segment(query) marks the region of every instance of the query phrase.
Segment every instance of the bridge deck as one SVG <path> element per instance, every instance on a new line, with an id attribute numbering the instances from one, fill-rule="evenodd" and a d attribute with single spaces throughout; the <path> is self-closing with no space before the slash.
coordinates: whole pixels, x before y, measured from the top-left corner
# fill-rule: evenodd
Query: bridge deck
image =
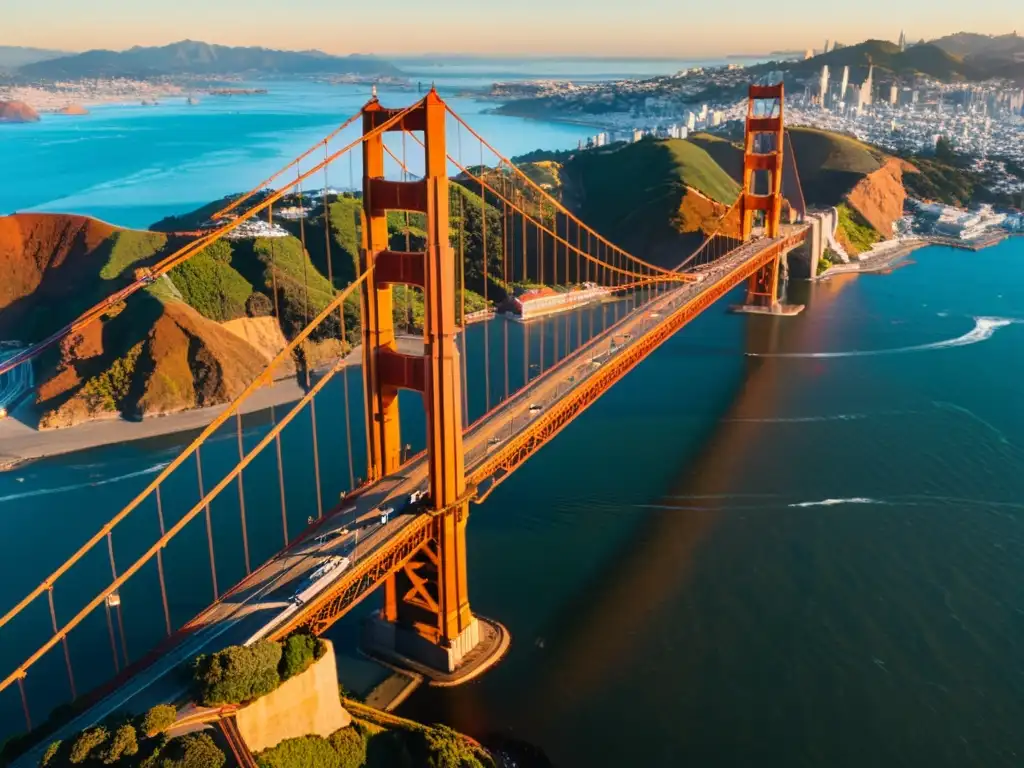
<path id="1" fill-rule="evenodd" d="M 203 612 L 192 624 L 191 631 L 180 633 L 174 646 L 52 737 L 61 738 L 120 711 L 142 712 L 154 703 L 187 700 L 187 683 L 171 671 L 195 655 L 246 641 L 256 635 L 277 636 L 302 623 L 321 631 L 370 593 L 388 574 L 403 563 L 429 535 L 431 517 L 426 514 L 396 514 L 384 525 L 376 509 L 427 485 L 427 467 L 423 455 L 408 462 L 399 473 L 367 486 L 354 501 L 327 518 L 317 533 L 349 531 L 321 544 L 308 535 L 252 573 L 247 579 Z M 783 248 L 789 248 L 803 238 L 804 229 L 793 229 L 777 240 L 753 240 L 700 271 L 704 279 L 676 287 L 632 312 L 539 377 L 476 424 L 464 435 L 467 477 L 471 485 L 482 488 L 508 475 L 607 389 L 683 325 L 742 282 Z M 353 564 L 329 587 L 299 611 L 288 602 L 300 582 L 329 554 L 344 554 Z M 17 765 L 34 765 L 40 750 L 31 750 Z"/>

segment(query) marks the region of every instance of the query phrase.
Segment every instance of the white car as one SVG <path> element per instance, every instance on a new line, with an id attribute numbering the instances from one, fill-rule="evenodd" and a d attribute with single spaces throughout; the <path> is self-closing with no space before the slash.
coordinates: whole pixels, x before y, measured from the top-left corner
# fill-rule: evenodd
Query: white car
<path id="1" fill-rule="evenodd" d="M 417 490 L 409 495 L 408 500 L 408 504 L 411 505 L 415 504 L 421 501 L 425 498 L 427 494 L 427 490 Z"/>
<path id="2" fill-rule="evenodd" d="M 395 511 L 393 507 L 387 507 L 380 510 L 381 514 L 381 525 L 387 524 L 389 518 Z"/>
<path id="3" fill-rule="evenodd" d="M 531 416 L 535 415 L 543 410 L 543 406 L 538 404 L 531 404 L 528 409 Z"/>
<path id="4" fill-rule="evenodd" d="M 332 539 L 342 537 L 349 534 L 349 529 L 345 528 L 340 528 L 322 533 L 316 536 L 314 540 L 317 544 L 323 544 Z"/>

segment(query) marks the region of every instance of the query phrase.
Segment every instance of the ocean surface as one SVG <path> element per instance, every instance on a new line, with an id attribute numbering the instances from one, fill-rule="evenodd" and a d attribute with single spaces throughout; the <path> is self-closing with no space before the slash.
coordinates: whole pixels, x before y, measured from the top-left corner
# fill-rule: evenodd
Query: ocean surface
<path id="1" fill-rule="evenodd" d="M 472 512 L 468 529 L 471 605 L 510 628 L 513 646 L 503 663 L 466 687 L 418 690 L 399 713 L 452 725 L 488 742 L 517 739 L 539 746 L 556 765 L 1018 766 L 1024 754 L 1024 524 L 1024 397 L 1024 297 L 1012 287 L 1024 280 L 1024 238 L 976 253 L 936 247 L 921 250 L 893 274 L 853 276 L 789 286 L 790 298 L 808 307 L 795 319 L 727 315 L 728 297 L 680 332 L 586 412 Z M 0 611 L 12 605 L 173 458 L 191 435 L 176 435 L 40 461 L 0 475 Z M 74 143 L 26 157 L 40 170 L 4 207 L 105 211 L 117 223 L 146 223 L 183 207 L 236 189 L 288 155 L 263 120 L 217 106 L 209 125 L 236 119 L 258 137 L 238 151 L 188 135 L 178 165 L 156 165 L 145 137 L 131 139 L 146 162 L 111 151 L 120 170 L 100 173 Z M 352 457 L 346 455 L 342 381 L 336 381 L 317 410 L 323 499 L 329 504 L 364 464 L 358 415 Z M 165 552 L 174 622 L 192 616 L 212 596 L 204 527 L 199 520 Z M 245 474 L 253 562 L 278 549 L 284 536 L 272 450 Z M 284 434 L 288 529 L 294 536 L 316 510 L 315 483 L 300 473 L 310 457 L 308 413 Z M 163 634 L 155 568 L 147 567 L 121 592 L 128 647 L 134 658 Z M 103 611 L 74 634 L 71 651 L 80 690 L 113 671 Z M 226 492 L 211 507 L 221 588 L 243 573 L 236 501 Z M 45 601 L 0 636 L 0 666 L 4 674 L 36 645 L 51 621 Z M 25 685 L 37 723 L 67 691 L 63 657 L 56 649 L 30 675 Z M 349 687 L 366 689 L 381 675 L 354 653 L 359 615 L 373 607 L 370 600 L 330 632 L 344 652 L 341 675 Z M 103 548 L 53 594 L 59 621 L 110 575 Z M 112 541 L 120 569 L 153 540 L 157 510 L 142 507 Z M 289 124 L 297 147 L 336 119 L 283 100 L 265 121 Z M 159 111 L 110 109 L 110 122 L 153 130 L 168 141 L 188 126 L 185 106 L 166 108 L 166 119 L 180 128 L 159 128 Z M 194 463 L 175 473 L 162 495 L 168 525 L 197 500 Z M 236 450 L 233 431 L 225 431 L 202 452 L 207 488 L 227 469 Z M 471 326 L 468 343 L 478 383 L 485 333 L 496 366 L 505 328 L 497 322 Z M 574 128 L 523 122 L 540 133 L 503 141 L 575 143 Z M 414 450 L 422 445 L 422 410 L 411 396 L 402 400 L 404 429 Z M 0 694 L 0 719 L 6 733 L 20 724 L 20 700 L 14 687 Z M 524 338 L 514 324 L 509 337 L 513 389 L 521 378 Z M 228 180 L 218 152 L 236 152 L 255 168 Z M 244 421 L 247 448 L 267 432 L 270 416 L 258 413 Z M 145 163 L 157 179 L 155 199 L 139 195 Z M 479 384 L 470 393 L 470 411 L 483 412 L 488 398 Z M 566 329 L 547 323 L 548 348 Z M 351 403 L 361 402 L 356 376 L 348 381 Z M 529 359 L 540 359 L 535 333 Z M 492 398 L 503 385 L 491 375 Z"/>

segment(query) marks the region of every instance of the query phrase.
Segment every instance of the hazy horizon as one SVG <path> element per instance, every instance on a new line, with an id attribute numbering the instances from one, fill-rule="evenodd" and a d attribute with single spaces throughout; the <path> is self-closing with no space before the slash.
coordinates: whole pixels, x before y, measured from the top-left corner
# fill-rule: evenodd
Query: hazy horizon
<path id="1" fill-rule="evenodd" d="M 391 0 L 384 13 L 367 4 L 343 9 L 329 0 L 298 0 L 286 5 L 274 0 L 152 0 L 144 4 L 128 0 L 96 0 L 86 5 L 77 0 L 45 0 L 6 14 L 0 44 L 78 52 L 94 49 L 122 50 L 136 46 L 161 46 L 187 39 L 223 45 L 299 50 L 317 49 L 335 55 L 358 53 L 397 57 L 422 56 L 641 58 L 688 59 L 767 54 L 774 51 L 820 49 L 827 38 L 850 44 L 869 39 L 896 40 L 902 28 L 910 40 L 932 39 L 960 31 L 1007 35 L 1013 28 L 1010 0 L 988 0 L 942 8 L 917 0 L 896 5 L 886 0 L 863 0 L 849 18 L 840 21 L 821 13 L 821 5 L 811 0 L 789 0 L 778 21 L 756 22 L 766 6 L 754 0 L 735 0 L 728 13 L 691 16 L 670 0 L 642 0 L 606 7 L 595 4 L 583 11 L 564 0 L 524 0 L 489 8 L 462 0 L 435 0 L 428 6 L 408 0 Z M 424 8 L 434 11 L 425 21 Z"/>

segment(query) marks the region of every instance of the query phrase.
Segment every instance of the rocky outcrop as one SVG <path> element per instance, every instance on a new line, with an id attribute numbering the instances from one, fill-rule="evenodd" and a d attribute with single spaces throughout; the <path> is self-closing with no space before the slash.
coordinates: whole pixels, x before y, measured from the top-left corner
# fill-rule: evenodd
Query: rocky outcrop
<path id="1" fill-rule="evenodd" d="M 134 410 L 138 416 L 161 415 L 198 407 L 203 407 L 232 401 L 265 368 L 266 358 L 252 346 L 182 302 L 166 302 L 162 316 L 153 324 L 145 349 L 146 355 L 145 364 L 151 365 L 151 370 L 141 369 L 144 378 L 143 391 Z"/>
<path id="2" fill-rule="evenodd" d="M 115 308 L 103 322 L 86 326 L 82 332 L 63 339 L 58 364 L 41 375 L 36 400 L 40 413 L 39 429 L 61 429 L 94 419 L 162 415 L 228 402 L 233 399 L 261 372 L 266 364 L 266 357 L 250 344 L 180 301 L 161 302 L 147 296 L 128 310 Z"/>
<path id="3" fill-rule="evenodd" d="M 83 216 L 56 214 L 17 214 L 0 217 L 0 337 L 18 337 L 16 331 L 22 310 L 11 312 L 4 311 L 20 299 L 35 295 L 41 301 L 59 301 L 77 291 L 83 283 L 92 282 L 100 268 L 99 259 L 106 258 L 96 252 L 117 228 L 103 222 Z"/>
<path id="4" fill-rule="evenodd" d="M 4 101 L 0 100 L 0 123 L 23 123 L 38 122 L 40 119 L 39 113 L 26 103 L 19 101 Z"/>
<path id="5" fill-rule="evenodd" d="M 239 709 L 236 713 L 236 721 L 240 734 L 251 752 L 272 748 L 284 740 L 314 734 L 326 738 L 335 732 L 350 725 L 353 719 L 340 703 L 335 654 L 330 641 L 324 641 L 327 647 L 326 653 L 305 671 L 285 681 L 274 691 Z"/>
<path id="6" fill-rule="evenodd" d="M 279 353 L 287 344 L 280 327 L 275 318 L 268 316 L 254 317 L 239 318 L 221 323 L 222 327 L 238 337 L 246 341 L 262 354 L 269 361 Z"/>
<path id="7" fill-rule="evenodd" d="M 89 111 L 84 107 L 78 104 L 70 104 L 55 112 L 55 114 L 64 115 L 71 115 L 75 116 L 88 115 Z"/>
<path id="8" fill-rule="evenodd" d="M 888 158 L 877 171 L 868 174 L 854 185 L 846 197 L 847 203 L 861 215 L 867 223 L 885 239 L 893 237 L 893 225 L 903 214 L 904 203 L 907 195 L 903 183 L 903 174 L 908 164 L 896 158 Z"/>

